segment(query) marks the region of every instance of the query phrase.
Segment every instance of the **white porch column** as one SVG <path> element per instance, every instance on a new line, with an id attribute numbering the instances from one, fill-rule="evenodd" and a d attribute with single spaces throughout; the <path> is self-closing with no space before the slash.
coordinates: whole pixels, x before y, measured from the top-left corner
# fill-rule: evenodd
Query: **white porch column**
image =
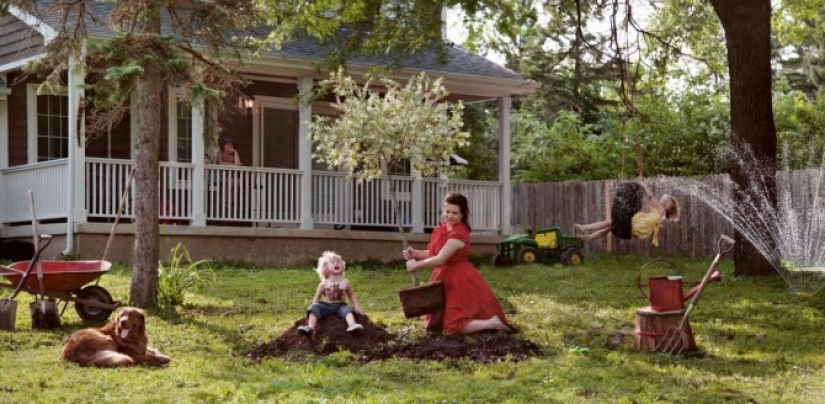
<path id="1" fill-rule="evenodd" d="M 314 220 L 312 214 L 312 144 L 308 137 L 310 129 L 309 124 L 312 114 L 312 104 L 305 102 L 304 98 L 313 88 L 313 78 L 303 77 L 298 80 L 299 104 L 299 109 L 298 152 L 299 168 L 302 173 L 300 185 L 300 229 L 312 229 L 314 226 Z"/>
<path id="2" fill-rule="evenodd" d="M 511 231 L 511 193 L 512 189 L 510 177 L 511 151 L 510 117 L 511 103 L 511 97 L 508 96 L 499 98 L 500 115 L 499 128 L 500 135 L 499 148 L 499 182 L 501 185 L 501 206 L 500 229 L 501 235 L 510 235 Z"/>
<path id="3" fill-rule="evenodd" d="M 204 103 L 203 99 L 197 99 L 192 106 L 192 132 L 191 136 L 192 142 L 192 153 L 191 160 L 194 164 L 194 172 L 191 186 L 192 210 L 192 226 L 198 226 L 202 227 L 206 225 L 205 202 L 206 193 L 205 174 L 205 124 Z"/>
<path id="4" fill-rule="evenodd" d="M 85 114 L 81 114 L 80 105 L 81 100 L 85 97 L 85 46 L 81 56 L 71 58 L 69 63 L 68 82 L 68 129 L 69 189 L 69 208 L 72 213 L 74 223 L 87 223 L 87 212 L 85 204 L 85 191 L 86 187 L 85 168 Z"/>
<path id="5" fill-rule="evenodd" d="M 130 128 L 129 132 L 130 154 L 130 159 L 133 160 L 136 158 L 136 135 L 138 128 L 137 99 L 137 94 L 133 91 L 130 95 L 130 103 L 129 107 L 130 115 Z"/>
<path id="6" fill-rule="evenodd" d="M 9 136 L 8 123 L 8 108 L 7 95 L 11 94 L 11 89 L 7 87 L 8 85 L 6 74 L 0 74 L 0 80 L 3 84 L 0 88 L 0 169 L 8 168 L 9 160 L 9 145 L 8 141 Z"/>
<path id="7" fill-rule="evenodd" d="M 7 95 L 11 92 L 9 88 L 7 88 L 7 76 L 4 74 L 0 74 L 0 80 L 2 80 L 3 84 L 0 88 L 0 169 L 8 168 L 9 146 L 8 141 L 9 136 L 8 123 L 8 108 Z M 0 198 L 0 227 L 5 219 L 4 215 L 5 209 L 3 205 L 3 198 Z M 4 190 L 4 181 L 2 172 L 0 172 L 0 190 Z"/>

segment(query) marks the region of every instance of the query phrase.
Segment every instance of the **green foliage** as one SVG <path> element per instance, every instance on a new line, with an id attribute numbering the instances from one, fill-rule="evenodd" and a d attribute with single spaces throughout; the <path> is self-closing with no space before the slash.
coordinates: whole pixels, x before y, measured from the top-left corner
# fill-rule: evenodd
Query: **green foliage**
<path id="1" fill-rule="evenodd" d="M 362 86 L 340 69 L 321 85 L 332 88 L 335 98 L 333 106 L 341 112 L 340 116 L 334 118 L 317 114 L 311 124 L 310 138 L 316 146 L 315 158 L 320 162 L 343 169 L 362 180 L 379 178 L 384 171 L 383 166 L 391 167 L 405 160 L 409 160 L 415 168 L 418 175 L 434 175 L 438 168 L 430 161 L 446 161 L 457 148 L 466 144 L 470 134 L 462 130 L 463 103 L 452 104 L 443 101 L 448 94 L 442 84 L 442 79 L 431 80 L 425 73 L 412 77 L 405 87 L 394 81 L 384 78 L 378 80 L 386 90 L 380 93 L 371 88 L 374 84 L 371 77 Z"/>
<path id="2" fill-rule="evenodd" d="M 790 91 L 785 93 L 777 93 L 774 97 L 774 115 L 777 131 L 778 143 L 783 151 L 777 158 L 781 168 L 797 169 L 822 167 L 823 152 L 825 152 L 825 94 L 818 95 L 812 99 L 808 99 L 801 91 Z"/>
<path id="3" fill-rule="evenodd" d="M 485 181 L 494 181 L 498 179 L 499 149 L 498 107 L 492 106 L 488 103 L 473 103 L 465 106 L 463 113 L 464 128 L 469 134 L 467 145 L 457 148 L 456 153 L 468 161 L 467 166 L 450 166 L 441 168 L 447 177 Z"/>
<path id="4" fill-rule="evenodd" d="M 531 115 L 514 114 L 512 123 L 514 130 L 520 134 L 513 139 L 512 161 L 514 166 L 513 177 L 519 183 L 573 180 L 585 180 L 599 178 L 608 174 L 598 162 L 598 151 L 595 146 L 591 125 L 583 124 L 579 115 L 568 111 L 561 111 L 551 127 L 547 127 L 542 121 Z"/>
<path id="5" fill-rule="evenodd" d="M 460 8 L 472 15 L 510 15 L 508 5 L 495 0 L 421 0 L 417 1 L 351 0 L 344 2 L 337 0 L 318 0 L 309 2 L 302 0 L 264 0 L 256 3 L 264 16 L 268 26 L 277 27 L 264 42 L 266 46 L 278 48 L 286 41 L 299 35 L 317 38 L 328 46 L 329 52 L 320 66 L 332 69 L 345 64 L 346 57 L 354 53 L 377 56 L 389 60 L 388 69 L 399 68 L 401 60 L 428 50 L 434 51 L 441 61 L 445 56 L 441 33 L 442 26 L 440 17 L 442 8 Z"/>
<path id="6" fill-rule="evenodd" d="M 105 394 L 116 386 L 117 400 L 132 403 L 285 403 L 322 402 L 345 403 L 681 403 L 819 403 L 825 401 L 825 354 L 821 351 L 823 296 L 803 297 L 791 295 L 778 277 L 740 279 L 732 277 L 733 265 L 727 259 L 719 266 L 725 280 L 709 285 L 689 319 L 700 353 L 696 355 L 673 357 L 633 350 L 634 320 L 638 309 L 647 305 L 635 284 L 639 269 L 650 257 L 619 256 L 589 257 L 581 267 L 530 265 L 502 269 L 480 266 L 482 273 L 499 298 L 513 305 L 506 313 L 525 338 L 539 345 L 545 356 L 521 362 L 478 363 L 459 360 L 430 361 L 392 360 L 363 364 L 346 352 L 303 360 L 273 358 L 254 365 L 242 352 L 280 337 L 304 316 L 318 282 L 317 275 L 305 267 L 250 270 L 242 267 L 215 269 L 219 282 L 207 283 L 187 301 L 187 309 L 171 320 L 148 313 L 147 321 L 151 345 L 174 359 L 167 368 L 96 369 L 59 362 L 56 357 L 69 334 L 85 326 L 72 309 L 62 315 L 62 327 L 52 331 L 32 330 L 27 306 L 18 304 L 17 331 L 4 333 L 0 341 L 0 374 L 11 375 L 0 382 L 3 403 L 88 403 L 93 396 L 106 403 Z M 365 271 L 351 267 L 346 271 L 371 321 L 393 333 L 422 331 L 423 321 L 404 319 L 396 291 L 410 283 L 403 267 Z M 128 293 L 131 270 L 118 265 L 100 280 L 116 299 L 124 300 Z M 710 259 L 675 259 L 679 272 L 687 280 L 699 280 L 708 268 Z"/>
<path id="7" fill-rule="evenodd" d="M 169 262 L 166 266 L 161 262 L 159 266 L 158 292 L 157 303 L 159 307 L 168 311 L 174 311 L 176 307 L 183 306 L 186 296 L 195 292 L 202 285 L 204 268 L 201 267 L 206 265 L 206 271 L 209 270 L 207 259 L 193 262 L 187 248 L 181 243 L 179 243 L 170 251 Z"/>

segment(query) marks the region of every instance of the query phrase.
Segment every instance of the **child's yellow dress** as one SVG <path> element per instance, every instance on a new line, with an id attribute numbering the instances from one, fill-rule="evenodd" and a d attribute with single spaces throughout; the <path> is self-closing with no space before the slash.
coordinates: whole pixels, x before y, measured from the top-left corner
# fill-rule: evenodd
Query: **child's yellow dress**
<path id="1" fill-rule="evenodd" d="M 637 212 L 632 218 L 632 235 L 634 239 L 644 239 L 652 236 L 652 242 L 653 246 L 659 246 L 658 237 L 661 225 L 665 219 L 655 209 L 647 212 Z"/>

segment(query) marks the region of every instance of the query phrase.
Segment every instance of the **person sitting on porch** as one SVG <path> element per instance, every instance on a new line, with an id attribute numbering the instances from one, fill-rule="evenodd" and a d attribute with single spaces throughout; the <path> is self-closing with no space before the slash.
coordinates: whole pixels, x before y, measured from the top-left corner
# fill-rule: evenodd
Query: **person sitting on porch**
<path id="1" fill-rule="evenodd" d="M 228 165 L 242 165 L 237 148 L 236 150 L 234 140 L 232 137 L 226 136 L 220 140 L 221 149 L 218 153 L 215 160 L 217 164 Z"/>

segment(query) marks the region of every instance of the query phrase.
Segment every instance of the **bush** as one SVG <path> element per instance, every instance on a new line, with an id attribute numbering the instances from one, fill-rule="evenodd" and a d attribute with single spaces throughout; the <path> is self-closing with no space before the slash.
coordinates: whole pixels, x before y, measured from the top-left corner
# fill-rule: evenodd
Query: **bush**
<path id="1" fill-rule="evenodd" d="M 161 262 L 159 268 L 158 295 L 157 303 L 160 308 L 168 310 L 173 310 L 178 306 L 182 306 L 187 293 L 194 291 L 201 285 L 202 279 L 200 267 L 206 263 L 208 271 L 208 260 L 202 260 L 193 262 L 187 248 L 181 243 L 179 243 L 171 250 L 169 264 L 165 266 Z"/>

